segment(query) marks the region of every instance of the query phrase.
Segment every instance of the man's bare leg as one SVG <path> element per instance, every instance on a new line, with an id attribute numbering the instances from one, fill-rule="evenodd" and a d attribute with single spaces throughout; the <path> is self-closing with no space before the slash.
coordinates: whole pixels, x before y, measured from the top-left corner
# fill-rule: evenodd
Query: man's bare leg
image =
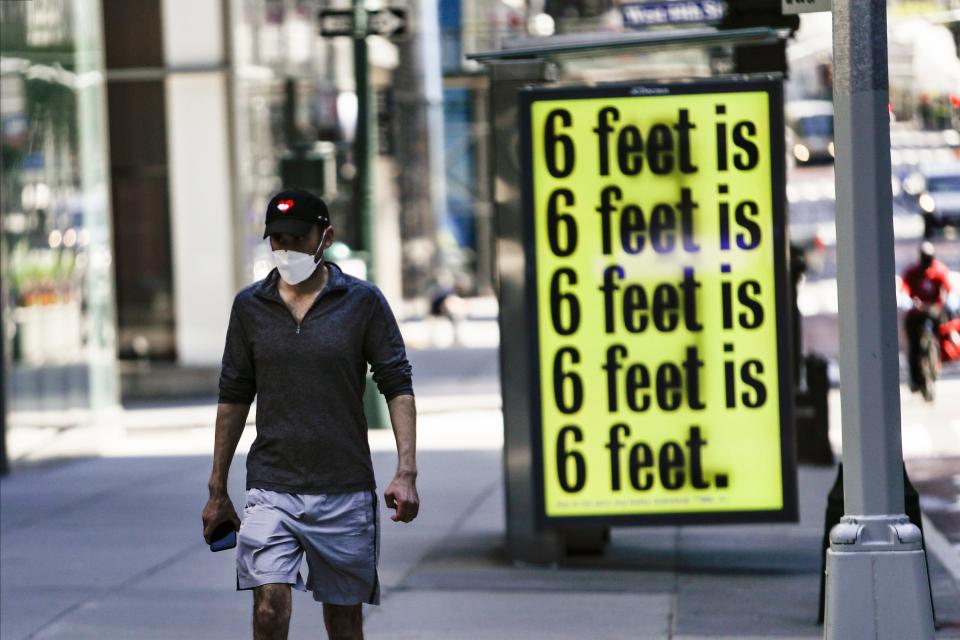
<path id="1" fill-rule="evenodd" d="M 329 640 L 363 640 L 362 621 L 362 604 L 344 606 L 324 603 L 323 608 L 324 620 Z"/>
<path id="2" fill-rule="evenodd" d="M 287 640 L 292 604 L 290 584 L 265 584 L 254 589 L 254 609 L 253 616 L 254 640 Z"/>

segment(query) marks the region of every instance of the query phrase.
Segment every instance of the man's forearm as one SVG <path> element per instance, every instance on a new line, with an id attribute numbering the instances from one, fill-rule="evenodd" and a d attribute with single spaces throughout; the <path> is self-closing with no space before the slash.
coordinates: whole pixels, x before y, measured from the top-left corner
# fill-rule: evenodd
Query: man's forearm
<path id="1" fill-rule="evenodd" d="M 401 395 L 391 399 L 388 403 L 391 422 L 396 440 L 398 455 L 397 475 L 416 477 L 417 472 L 416 455 L 416 409 L 414 395 Z"/>
<path id="2" fill-rule="evenodd" d="M 247 404 L 228 404 L 222 403 L 218 405 L 216 421 L 213 466 L 209 484 L 210 496 L 225 495 L 230 465 L 242 434 L 251 405 Z"/>

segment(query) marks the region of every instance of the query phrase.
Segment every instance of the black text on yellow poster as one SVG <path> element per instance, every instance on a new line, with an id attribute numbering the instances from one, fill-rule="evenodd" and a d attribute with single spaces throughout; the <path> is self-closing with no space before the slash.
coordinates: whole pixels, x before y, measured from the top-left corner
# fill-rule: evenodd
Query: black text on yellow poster
<path id="1" fill-rule="evenodd" d="M 527 200 L 534 265 L 531 290 L 536 311 L 537 447 L 542 483 L 543 515 L 547 518 L 613 517 L 690 520 L 787 519 L 794 508 L 792 456 L 787 455 L 786 336 L 782 305 L 784 269 L 782 198 L 783 162 L 779 87 L 773 82 L 523 91 L 526 145 Z"/>

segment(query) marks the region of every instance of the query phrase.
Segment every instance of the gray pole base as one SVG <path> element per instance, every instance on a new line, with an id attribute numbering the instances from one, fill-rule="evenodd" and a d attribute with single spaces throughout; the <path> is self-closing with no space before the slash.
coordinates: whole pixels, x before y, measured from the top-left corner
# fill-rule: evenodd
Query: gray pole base
<path id="1" fill-rule="evenodd" d="M 825 639 L 830 640 L 925 640 L 934 638 L 934 624 L 929 591 L 918 587 L 928 585 L 926 563 L 919 529 L 904 515 L 844 516 L 830 534 L 831 548 L 827 551 Z"/>

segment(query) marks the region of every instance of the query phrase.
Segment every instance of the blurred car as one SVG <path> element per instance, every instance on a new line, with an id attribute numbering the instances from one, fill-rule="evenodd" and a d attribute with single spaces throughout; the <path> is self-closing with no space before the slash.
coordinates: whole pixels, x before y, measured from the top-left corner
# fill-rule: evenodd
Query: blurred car
<path id="1" fill-rule="evenodd" d="M 835 156 L 834 137 L 834 113 L 832 101 L 824 100 L 802 100 L 788 102 L 785 108 L 787 149 L 797 164 L 805 164 L 817 162 L 832 162 Z"/>
<path id="2" fill-rule="evenodd" d="M 923 188 L 918 198 L 917 203 L 924 219 L 924 232 L 926 237 L 931 237 L 937 230 L 948 226 L 955 227 L 960 226 L 960 162 L 922 165 L 919 172 L 923 180 Z"/>

